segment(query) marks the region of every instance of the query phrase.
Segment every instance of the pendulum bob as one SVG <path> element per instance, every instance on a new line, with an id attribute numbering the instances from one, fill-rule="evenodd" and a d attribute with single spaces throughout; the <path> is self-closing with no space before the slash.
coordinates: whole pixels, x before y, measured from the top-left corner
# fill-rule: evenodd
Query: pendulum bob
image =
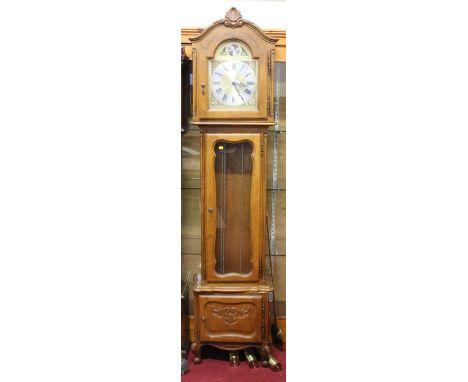
<path id="1" fill-rule="evenodd" d="M 255 356 L 251 350 L 249 349 L 245 349 L 244 352 L 244 354 L 250 368 L 256 368 L 257 366 L 257 360 Z"/>
<path id="2" fill-rule="evenodd" d="M 240 362 L 239 357 L 239 355 L 237 351 L 233 351 L 229 352 L 229 357 L 230 365 L 233 366 L 239 366 Z"/>
<path id="3" fill-rule="evenodd" d="M 275 358 L 274 358 L 271 354 L 267 356 L 267 359 L 269 367 L 274 371 L 280 371 L 281 369 L 281 363 Z"/>

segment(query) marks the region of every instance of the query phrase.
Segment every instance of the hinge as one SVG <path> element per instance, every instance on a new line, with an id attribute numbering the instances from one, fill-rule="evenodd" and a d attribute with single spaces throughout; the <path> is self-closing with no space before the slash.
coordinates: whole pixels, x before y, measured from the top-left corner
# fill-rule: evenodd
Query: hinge
<path id="1" fill-rule="evenodd" d="M 260 263 L 259 266 L 259 272 L 262 277 L 262 263 Z"/>
<path id="2" fill-rule="evenodd" d="M 271 102 L 269 97 L 267 100 L 267 104 L 268 114 L 270 114 L 271 108 Z"/>
<path id="3" fill-rule="evenodd" d="M 268 57 L 268 74 L 271 75 L 271 53 Z"/>
<path id="4" fill-rule="evenodd" d="M 263 158 L 264 150 L 264 145 L 263 141 L 261 141 L 260 146 L 261 151 L 261 155 Z"/>

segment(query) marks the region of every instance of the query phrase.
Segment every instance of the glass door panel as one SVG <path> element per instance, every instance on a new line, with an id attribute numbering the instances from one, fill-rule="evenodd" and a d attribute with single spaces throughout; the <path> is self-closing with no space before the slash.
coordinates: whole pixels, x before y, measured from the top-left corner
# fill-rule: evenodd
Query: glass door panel
<path id="1" fill-rule="evenodd" d="M 257 282 L 260 277 L 260 256 L 263 252 L 264 227 L 262 223 L 265 198 L 263 190 L 265 186 L 264 175 L 261 170 L 264 160 L 261 149 L 262 145 L 263 133 L 243 133 L 213 134 L 209 133 L 204 136 L 203 143 L 203 165 L 202 182 L 205 187 L 202 192 L 203 210 L 203 231 L 202 251 L 205 261 L 205 273 L 207 281 L 242 281 Z"/>
<path id="2" fill-rule="evenodd" d="M 241 274 L 249 274 L 252 270 L 251 220 L 251 197 L 253 164 L 252 159 L 253 146 L 251 142 L 229 142 L 220 140 L 216 142 L 215 148 L 216 218 L 215 269 L 218 274 L 236 273 Z"/>

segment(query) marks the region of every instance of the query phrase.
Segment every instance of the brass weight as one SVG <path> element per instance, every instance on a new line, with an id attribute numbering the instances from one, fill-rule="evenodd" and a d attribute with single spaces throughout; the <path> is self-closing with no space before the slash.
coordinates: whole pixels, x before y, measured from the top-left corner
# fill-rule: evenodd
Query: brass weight
<path id="1" fill-rule="evenodd" d="M 257 366 L 257 360 L 251 349 L 245 349 L 244 352 L 244 354 L 250 368 L 256 368 Z"/>
<path id="2" fill-rule="evenodd" d="M 281 364 L 276 358 L 271 355 L 268 355 L 267 359 L 269 367 L 274 371 L 280 371 L 281 369 Z"/>
<path id="3" fill-rule="evenodd" d="M 239 366 L 240 362 L 239 355 L 237 351 L 230 351 L 229 356 L 230 365 L 233 366 Z"/>

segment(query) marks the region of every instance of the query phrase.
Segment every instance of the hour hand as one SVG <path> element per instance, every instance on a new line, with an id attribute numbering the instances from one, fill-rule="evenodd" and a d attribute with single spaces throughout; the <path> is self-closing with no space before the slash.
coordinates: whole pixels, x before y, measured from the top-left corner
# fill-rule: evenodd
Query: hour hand
<path id="1" fill-rule="evenodd" d="M 244 99 L 240 93 L 238 86 L 239 84 L 235 82 L 232 82 L 232 84 L 235 88 L 238 93 L 238 94 L 242 100 L 243 102 L 244 100 Z"/>

